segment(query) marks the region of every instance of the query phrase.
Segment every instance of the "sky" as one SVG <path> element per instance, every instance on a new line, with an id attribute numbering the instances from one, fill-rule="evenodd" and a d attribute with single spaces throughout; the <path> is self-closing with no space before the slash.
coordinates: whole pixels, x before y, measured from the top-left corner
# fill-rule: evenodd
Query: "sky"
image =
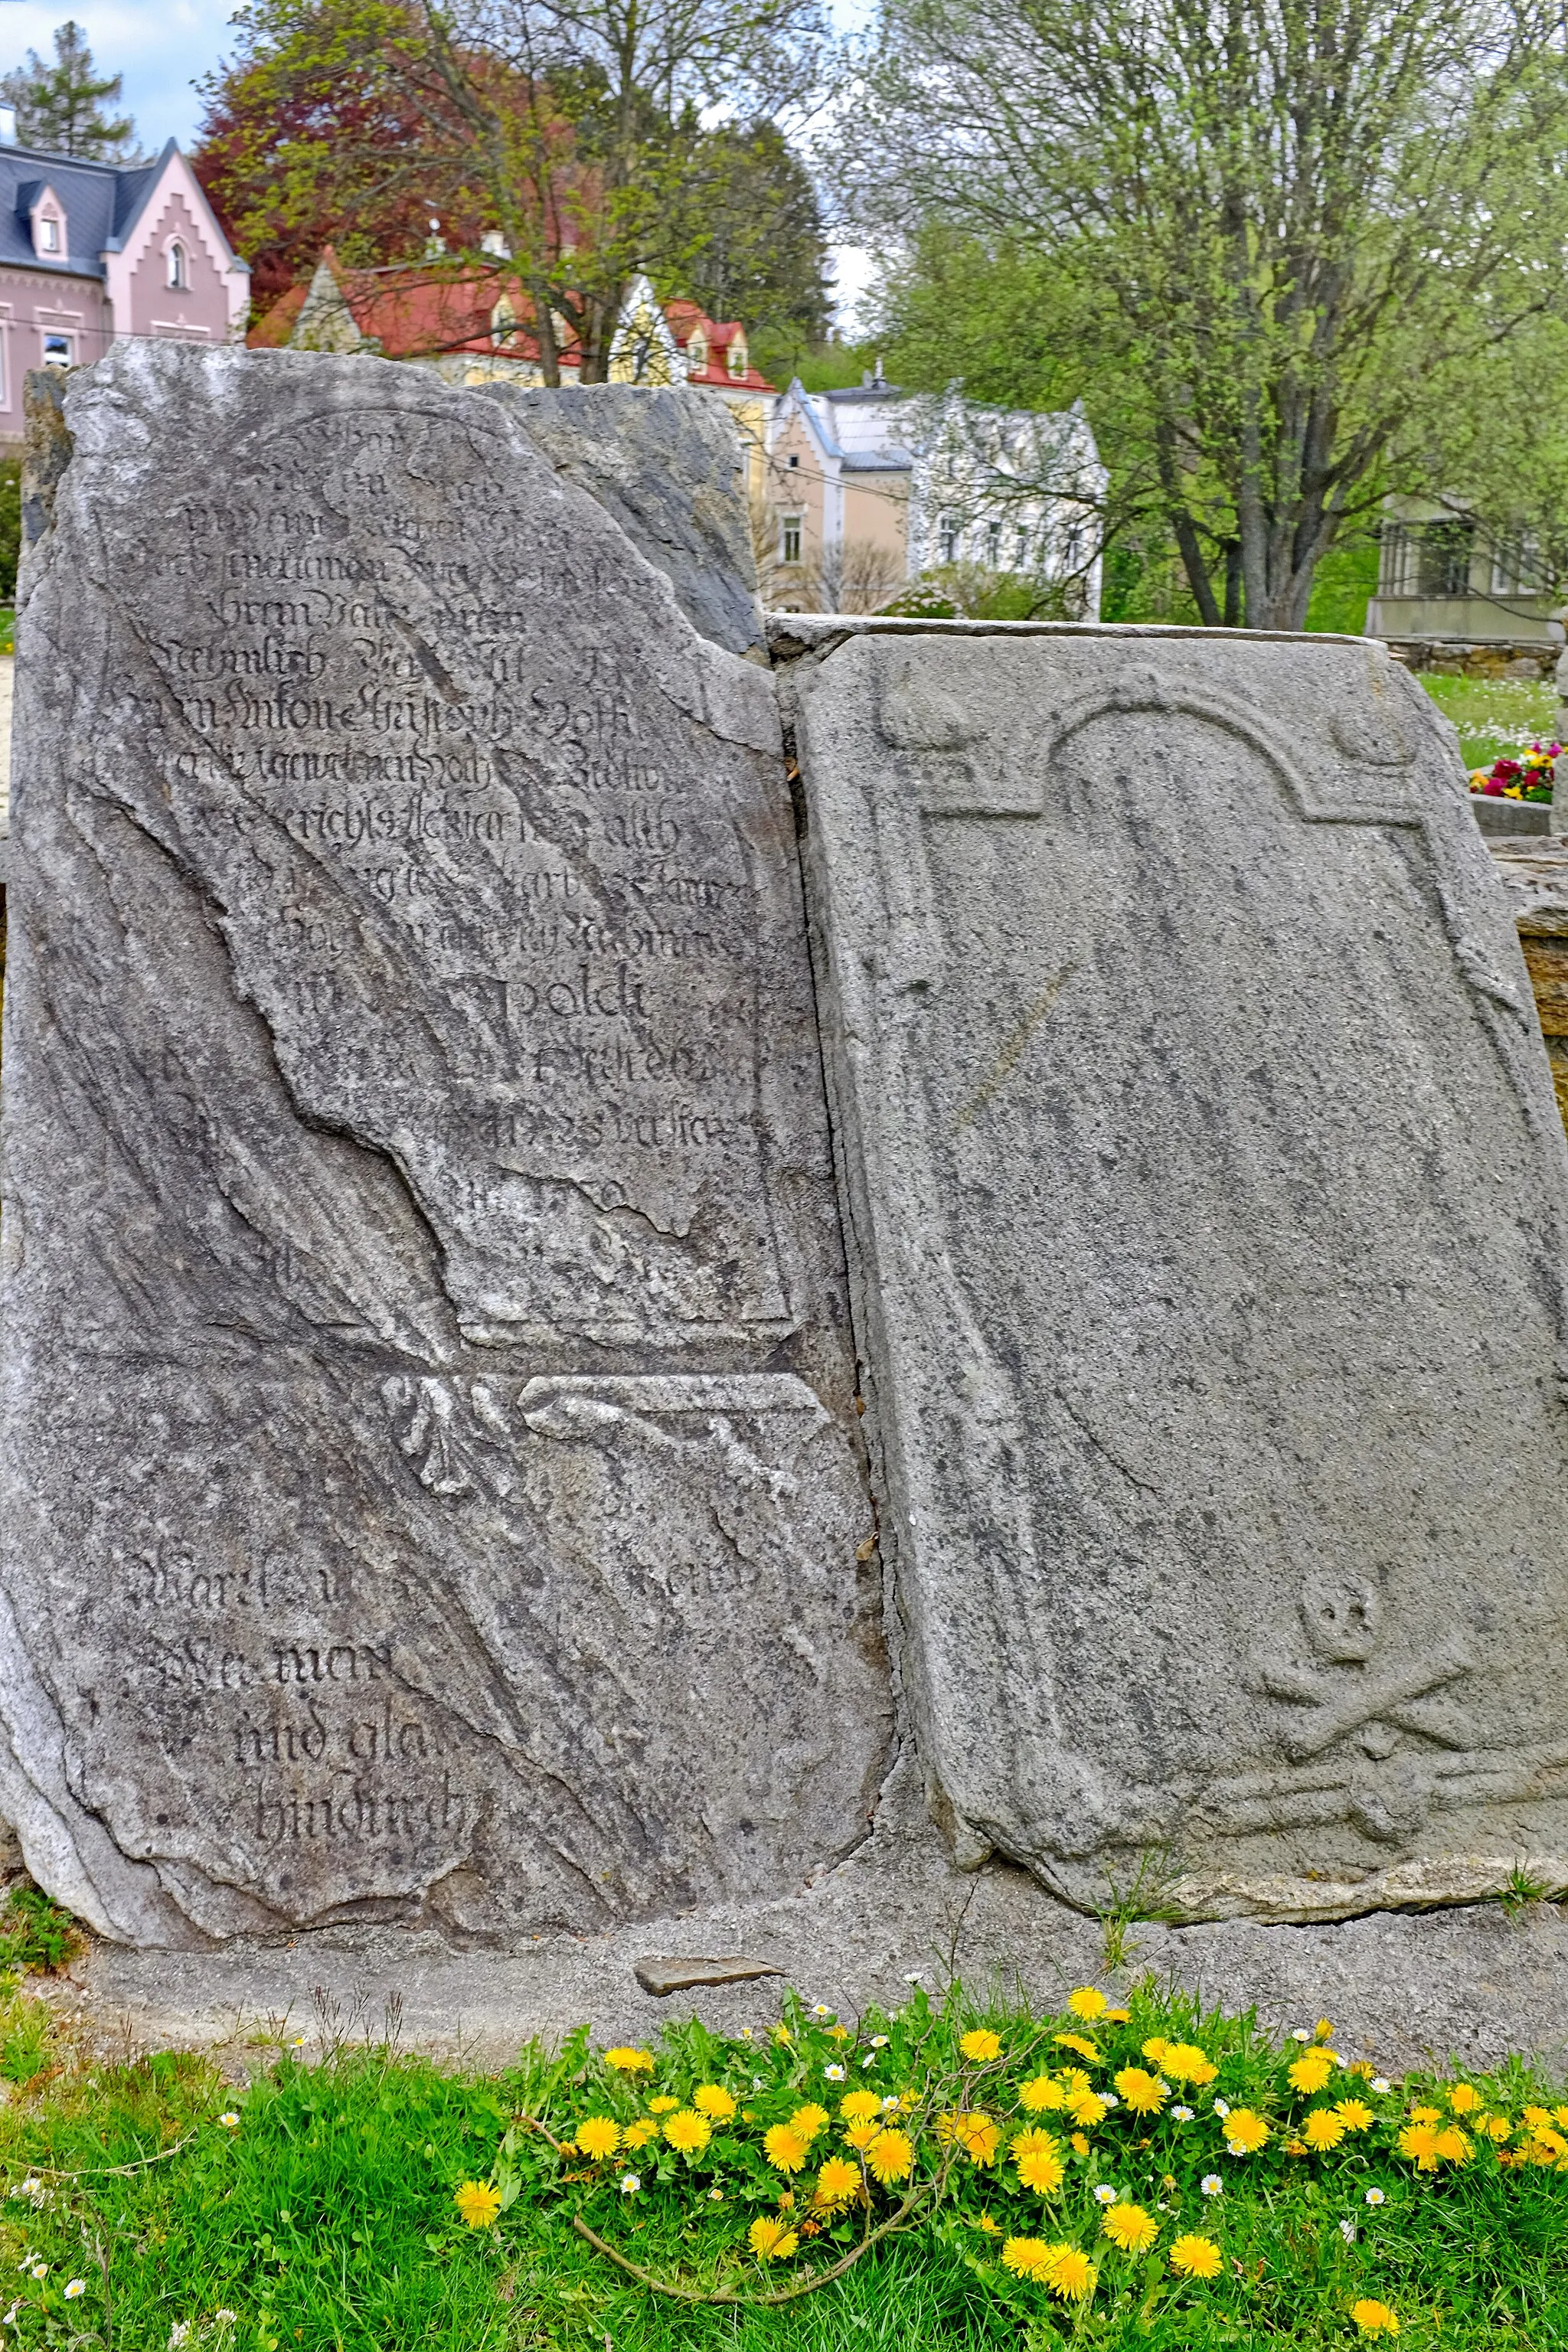
<path id="1" fill-rule="evenodd" d="M 124 84 L 121 106 L 133 116 L 143 152 L 155 152 L 172 136 L 185 146 L 192 145 L 202 109 L 192 82 L 213 68 L 230 47 L 229 24 L 236 0 L 0 0 L 0 73 L 23 63 L 29 47 L 51 58 L 53 28 L 72 15 L 82 26 L 100 72 L 121 72 Z M 833 257 L 838 283 L 840 328 L 852 331 L 854 304 L 869 277 L 869 257 L 855 247 L 834 247 Z M 836 0 L 833 14 L 845 30 L 864 21 L 868 0 Z"/>

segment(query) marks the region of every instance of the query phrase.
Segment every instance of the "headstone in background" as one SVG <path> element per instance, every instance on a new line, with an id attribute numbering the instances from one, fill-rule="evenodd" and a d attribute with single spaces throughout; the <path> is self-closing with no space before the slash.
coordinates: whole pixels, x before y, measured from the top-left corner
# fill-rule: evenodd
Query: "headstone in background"
<path id="1" fill-rule="evenodd" d="M 701 636 L 616 523 L 536 454 L 513 406 L 390 362 L 128 343 L 70 380 L 64 416 L 74 445 L 24 578 L 5 1069 L 4 1619 L 0 1625 L 0 1797 L 44 1883 L 109 1934 L 147 1942 L 326 1920 L 434 1918 L 481 1936 L 606 1922 L 788 1885 L 858 1839 L 886 1761 L 889 1706 L 793 825 L 772 677 Z"/>
<path id="2" fill-rule="evenodd" d="M 826 1042 L 848 1176 L 856 1284 L 918 1727 L 939 1815 L 969 1854 L 1000 1847 L 1079 1904 L 1174 1876 L 1188 1912 L 1310 1916 L 1483 1893 L 1523 1857 L 1554 1885 L 1568 1883 L 1567 1153 L 1518 943 L 1453 757 L 1420 691 L 1381 652 L 1351 641 L 1217 639 L 1198 632 L 949 633 L 787 623 Z"/>

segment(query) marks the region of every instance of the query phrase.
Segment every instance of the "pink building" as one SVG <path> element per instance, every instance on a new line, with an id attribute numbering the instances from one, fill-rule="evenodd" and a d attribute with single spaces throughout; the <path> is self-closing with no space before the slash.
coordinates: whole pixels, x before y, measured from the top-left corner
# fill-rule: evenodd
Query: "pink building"
<path id="1" fill-rule="evenodd" d="M 89 362 L 125 335 L 169 336 L 214 344 L 242 334 L 248 308 L 248 267 L 235 256 L 190 166 L 173 141 L 154 163 L 129 167 L 102 164 L 25 149 L 5 140 L 5 113 L 0 109 L 0 455 L 15 455 L 21 447 L 23 377 L 29 368 Z"/>

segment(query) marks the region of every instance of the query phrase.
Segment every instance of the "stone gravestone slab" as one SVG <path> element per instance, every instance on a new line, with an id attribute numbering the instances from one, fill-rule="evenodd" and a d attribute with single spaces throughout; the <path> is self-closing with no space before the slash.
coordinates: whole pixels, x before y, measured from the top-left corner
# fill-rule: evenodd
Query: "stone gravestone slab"
<path id="1" fill-rule="evenodd" d="M 5 1062 L 4 1804 L 43 1881 L 111 1936 L 154 1942 L 328 1920 L 430 1918 L 479 1936 L 606 1922 L 787 1885 L 858 1840 L 886 1759 L 889 1701 L 794 831 L 771 675 L 706 640 L 604 509 L 537 455 L 513 407 L 375 360 L 188 350 L 125 344 L 68 391 L 68 457 L 26 579 Z"/>
<path id="2" fill-rule="evenodd" d="M 1166 632 L 939 633 L 787 623 L 808 819 L 807 874 L 851 1206 L 852 1248 L 917 1723 L 937 1815 L 971 1856 L 996 1846 L 1079 1905 L 1173 1876 L 1188 1914 L 1307 1916 L 1477 1895 L 1529 1856 L 1538 1875 L 1568 1884 L 1568 1409 L 1564 1401 L 1568 1157 L 1521 955 L 1444 727 L 1396 665 L 1359 641 L 1241 639 Z"/>

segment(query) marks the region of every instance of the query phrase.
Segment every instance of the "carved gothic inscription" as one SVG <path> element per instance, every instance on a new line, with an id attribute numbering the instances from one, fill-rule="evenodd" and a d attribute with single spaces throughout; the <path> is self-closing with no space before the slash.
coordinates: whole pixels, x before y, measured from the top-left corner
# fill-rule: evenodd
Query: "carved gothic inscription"
<path id="1" fill-rule="evenodd" d="M 385 362 L 127 346 L 70 383 L 72 457 L 30 570 L 23 638 L 6 1063 L 5 1598 L 0 1653 L 0 1801 L 41 1877 L 109 1933 L 152 1940 L 365 1916 L 440 1919 L 470 1935 L 589 1925 L 789 1884 L 858 1839 L 886 1756 L 889 1706 L 795 842 L 772 676 L 703 639 L 605 512 L 542 462 L 512 408 Z"/>

